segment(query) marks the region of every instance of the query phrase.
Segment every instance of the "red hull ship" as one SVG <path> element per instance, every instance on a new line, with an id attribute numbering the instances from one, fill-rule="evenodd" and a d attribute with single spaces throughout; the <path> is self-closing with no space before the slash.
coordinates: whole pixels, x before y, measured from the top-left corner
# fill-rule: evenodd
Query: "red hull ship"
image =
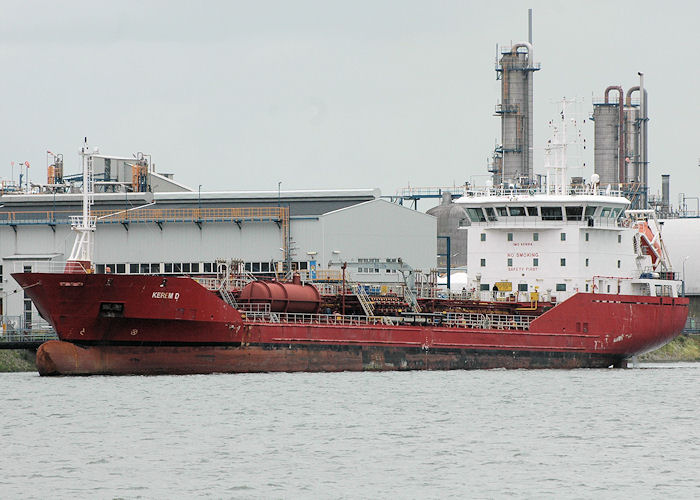
<path id="1" fill-rule="evenodd" d="M 688 311 L 688 298 L 586 293 L 577 293 L 560 303 L 510 303 L 469 300 L 424 300 L 422 309 L 431 313 L 371 316 L 317 313 L 324 301 L 312 285 L 275 283 L 282 288 L 282 296 L 269 295 L 266 303 L 234 307 L 224 300 L 229 293 L 215 293 L 191 278 L 81 273 L 16 273 L 12 276 L 32 299 L 41 315 L 54 326 L 60 340 L 43 343 L 36 356 L 40 375 L 137 374 L 168 374 L 264 372 L 512 368 L 577 368 L 624 367 L 628 358 L 661 346 L 682 332 Z M 238 293 L 240 301 L 245 295 L 246 289 Z"/>

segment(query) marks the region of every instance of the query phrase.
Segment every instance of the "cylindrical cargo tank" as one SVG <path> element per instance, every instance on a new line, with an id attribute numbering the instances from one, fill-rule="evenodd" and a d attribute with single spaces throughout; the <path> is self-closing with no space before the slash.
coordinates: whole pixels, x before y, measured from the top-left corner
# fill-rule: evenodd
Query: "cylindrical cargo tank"
<path id="1" fill-rule="evenodd" d="M 276 281 L 253 281 L 244 287 L 241 291 L 239 299 L 240 303 L 263 303 L 270 304 L 271 312 L 304 313 L 318 313 L 321 301 L 319 291 L 311 284 L 304 285 L 297 283 L 284 283 Z"/>
<path id="2" fill-rule="evenodd" d="M 614 184 L 625 181 L 619 179 L 619 105 L 612 103 L 601 103 L 594 106 L 593 114 L 594 128 L 594 171 L 599 175 L 601 187 L 610 184 Z"/>

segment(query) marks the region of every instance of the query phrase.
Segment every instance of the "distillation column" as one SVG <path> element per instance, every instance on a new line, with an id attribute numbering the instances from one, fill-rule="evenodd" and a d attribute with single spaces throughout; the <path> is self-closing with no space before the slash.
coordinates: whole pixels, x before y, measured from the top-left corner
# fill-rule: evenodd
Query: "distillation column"
<path id="1" fill-rule="evenodd" d="M 518 42 L 508 49 L 503 49 L 500 60 L 496 67 L 497 77 L 502 80 L 501 89 L 501 102 L 496 108 L 496 114 L 501 116 L 501 129 L 502 145 L 496 149 L 498 167 L 494 170 L 496 183 L 513 184 L 526 184 L 533 180 L 533 72 L 540 69 L 539 65 L 534 63 L 533 48 L 529 42 Z"/>

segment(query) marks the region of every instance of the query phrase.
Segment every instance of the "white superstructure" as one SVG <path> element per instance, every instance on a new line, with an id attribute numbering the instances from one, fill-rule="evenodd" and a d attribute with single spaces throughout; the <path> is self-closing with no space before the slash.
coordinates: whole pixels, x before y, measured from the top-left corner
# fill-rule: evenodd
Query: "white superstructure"
<path id="1" fill-rule="evenodd" d="M 563 300 L 577 292 L 632 295 L 677 296 L 681 286 L 671 271 L 668 257 L 663 247 L 660 225 L 656 224 L 652 211 L 627 211 L 630 201 L 608 185 L 605 190 L 599 190 L 597 174 L 592 176 L 589 183 L 566 184 L 566 119 L 564 110 L 547 149 L 547 173 L 544 184 L 523 187 L 508 185 L 469 190 L 456 202 L 464 207 L 471 222 L 468 232 L 468 286 L 483 300 Z"/>
<path id="2" fill-rule="evenodd" d="M 513 190 L 507 193 L 488 190 L 470 193 L 456 202 L 465 207 L 472 224 L 468 236 L 468 264 L 470 285 L 484 299 L 512 297 L 521 301 L 529 301 L 533 292 L 545 299 L 553 297 L 560 301 L 576 292 L 654 295 L 676 295 L 668 281 L 655 283 L 665 269 L 659 268 L 645 252 L 645 246 L 641 241 L 639 228 L 624 213 L 630 201 L 616 194 L 596 194 L 592 189 L 569 195 L 533 193 Z M 651 234 L 655 234 L 652 224 L 647 223 Z"/>

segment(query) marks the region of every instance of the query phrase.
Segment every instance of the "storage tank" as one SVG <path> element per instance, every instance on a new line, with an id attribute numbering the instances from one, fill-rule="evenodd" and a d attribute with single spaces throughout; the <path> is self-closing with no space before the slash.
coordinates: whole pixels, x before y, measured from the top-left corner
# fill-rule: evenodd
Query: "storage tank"
<path id="1" fill-rule="evenodd" d="M 443 192 L 441 204 L 428 210 L 427 213 L 437 218 L 437 235 L 442 237 L 446 236 L 450 237 L 451 257 L 451 268 L 466 267 L 467 263 L 467 230 L 458 228 L 470 225 L 470 221 L 467 215 L 465 208 L 452 202 L 452 196 L 450 192 Z M 437 247 L 438 251 L 437 266 L 441 269 L 446 269 L 446 251 L 447 241 L 443 238 L 438 238 L 438 242 Z"/>
<path id="2" fill-rule="evenodd" d="M 599 103 L 594 105 L 593 113 L 594 129 L 594 172 L 600 176 L 600 185 L 603 187 L 609 184 L 616 184 L 620 182 L 619 175 L 619 105 L 615 103 Z"/>
<path id="3" fill-rule="evenodd" d="M 254 281 L 245 286 L 241 291 L 239 302 L 244 303 L 261 303 L 270 304 L 271 312 L 304 313 L 316 313 L 320 310 L 321 297 L 315 286 L 309 284 L 303 285 L 296 279 L 292 283 L 273 281 Z"/>
<path id="4" fill-rule="evenodd" d="M 610 85 L 606 88 L 604 94 L 604 101 L 600 103 L 594 103 L 593 119 L 594 123 L 594 171 L 599 177 L 601 186 L 610 185 L 627 182 L 626 175 L 624 140 L 624 129 L 623 103 L 624 94 L 621 86 Z M 617 91 L 618 103 L 611 102 L 610 91 Z"/>

